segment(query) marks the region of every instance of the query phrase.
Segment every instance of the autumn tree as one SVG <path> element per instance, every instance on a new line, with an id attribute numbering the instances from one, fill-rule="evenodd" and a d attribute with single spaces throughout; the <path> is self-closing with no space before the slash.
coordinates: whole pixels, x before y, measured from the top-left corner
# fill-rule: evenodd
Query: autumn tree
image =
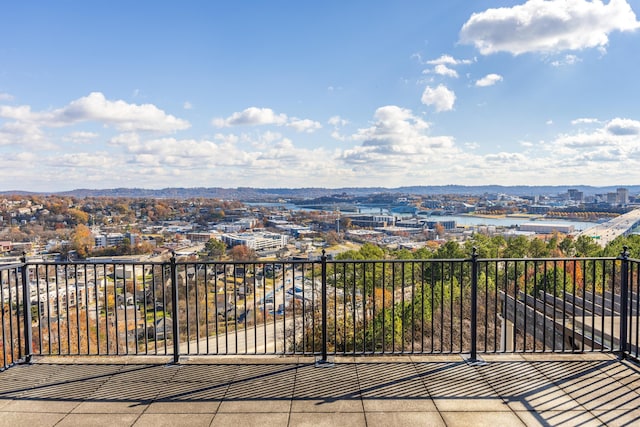
<path id="1" fill-rule="evenodd" d="M 76 225 L 81 224 L 87 224 L 89 219 L 89 214 L 81 210 L 74 208 L 72 208 L 67 211 L 67 213 L 69 216 L 71 223 Z"/>
<path id="2" fill-rule="evenodd" d="M 340 225 L 341 229 L 346 230 L 352 227 L 352 219 L 349 217 L 344 216 L 340 218 Z"/>
<path id="3" fill-rule="evenodd" d="M 219 260 L 226 252 L 226 247 L 225 243 L 217 239 L 212 238 L 205 243 L 205 250 L 208 257 L 215 260 Z"/>
<path id="4" fill-rule="evenodd" d="M 342 240 L 338 234 L 334 231 L 330 231 L 326 233 L 325 239 L 328 245 L 332 246 L 341 243 Z"/>
<path id="5" fill-rule="evenodd" d="M 236 245 L 228 251 L 229 256 L 231 257 L 233 261 L 252 261 L 257 259 L 257 254 L 254 250 L 245 245 Z"/>
<path id="6" fill-rule="evenodd" d="M 90 229 L 85 225 L 79 223 L 74 230 L 71 237 L 71 248 L 74 249 L 81 258 L 86 258 L 91 252 L 95 244 L 95 241 Z"/>

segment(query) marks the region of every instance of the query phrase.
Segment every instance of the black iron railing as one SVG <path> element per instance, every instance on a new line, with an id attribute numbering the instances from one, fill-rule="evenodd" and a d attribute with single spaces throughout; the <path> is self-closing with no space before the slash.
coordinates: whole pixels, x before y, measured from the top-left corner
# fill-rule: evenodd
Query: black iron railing
<path id="1" fill-rule="evenodd" d="M 36 355 L 172 355 L 176 362 L 181 355 L 256 354 L 291 354 L 314 355 L 325 361 L 329 355 L 444 353 L 466 353 L 473 360 L 481 353 L 510 352 L 618 352 L 624 356 L 638 357 L 640 300 L 639 295 L 640 261 L 629 259 L 626 249 L 618 258 L 482 259 L 474 252 L 469 259 L 384 260 L 333 261 L 323 256 L 317 261 L 232 262 L 183 262 L 172 258 L 170 262 L 51 263 L 25 262 L 0 268 L 2 317 L 0 369 Z"/>

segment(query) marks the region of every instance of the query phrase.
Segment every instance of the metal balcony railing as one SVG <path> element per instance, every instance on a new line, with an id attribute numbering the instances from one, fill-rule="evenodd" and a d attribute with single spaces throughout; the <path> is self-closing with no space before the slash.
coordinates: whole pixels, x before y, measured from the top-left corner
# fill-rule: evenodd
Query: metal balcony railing
<path id="1" fill-rule="evenodd" d="M 20 360 L 29 360 L 32 356 L 67 355 L 172 355 L 175 362 L 183 355 L 230 355 L 281 354 L 314 355 L 325 361 L 330 355 L 467 353 L 472 360 L 480 353 L 511 352 L 619 352 L 623 356 L 638 357 L 640 300 L 639 296 L 640 260 L 629 259 L 626 249 L 616 258 L 480 259 L 475 252 L 467 259 L 379 260 L 330 261 L 324 255 L 317 261 L 237 262 L 180 262 L 174 257 L 170 262 L 54 263 L 30 262 L 0 267 L 2 317 L 1 321 L 0 368 L 5 369 Z"/>

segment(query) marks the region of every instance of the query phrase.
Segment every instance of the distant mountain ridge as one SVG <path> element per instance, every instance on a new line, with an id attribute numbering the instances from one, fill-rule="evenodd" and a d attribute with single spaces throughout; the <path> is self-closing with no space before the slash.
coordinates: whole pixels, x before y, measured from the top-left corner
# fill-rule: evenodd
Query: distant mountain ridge
<path id="1" fill-rule="evenodd" d="M 456 194 L 461 195 L 481 195 L 487 193 L 501 193 L 511 195 L 524 196 L 545 195 L 552 196 L 564 193 L 569 189 L 575 189 L 583 192 L 587 195 L 615 192 L 617 188 L 627 188 L 630 194 L 640 194 L 640 186 L 612 186 L 598 187 L 577 185 L 573 186 L 512 186 L 490 185 L 469 186 L 459 185 L 443 185 L 441 186 L 409 186 L 393 188 L 377 187 L 349 187 L 329 189 L 316 187 L 304 188 L 258 188 L 246 187 L 230 188 L 208 187 L 149 189 L 137 188 L 89 189 L 77 189 L 69 191 L 53 192 L 1 191 L 0 195 L 48 195 L 71 196 L 80 198 L 89 197 L 163 198 L 169 199 L 212 198 L 248 201 L 266 201 L 280 199 L 308 199 L 344 193 L 350 195 L 359 196 L 380 193 L 430 195 Z"/>

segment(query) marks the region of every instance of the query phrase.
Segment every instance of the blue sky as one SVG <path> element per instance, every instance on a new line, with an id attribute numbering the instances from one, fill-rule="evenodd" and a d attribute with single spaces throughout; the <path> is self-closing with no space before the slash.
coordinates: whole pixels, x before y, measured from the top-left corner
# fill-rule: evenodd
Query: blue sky
<path id="1" fill-rule="evenodd" d="M 490 1 L 251 1 L 58 1 L 4 2 L 0 7 L 0 190 L 58 191 L 82 188 L 144 187 L 318 187 L 436 185 L 640 185 L 640 19 L 640 0 Z"/>

